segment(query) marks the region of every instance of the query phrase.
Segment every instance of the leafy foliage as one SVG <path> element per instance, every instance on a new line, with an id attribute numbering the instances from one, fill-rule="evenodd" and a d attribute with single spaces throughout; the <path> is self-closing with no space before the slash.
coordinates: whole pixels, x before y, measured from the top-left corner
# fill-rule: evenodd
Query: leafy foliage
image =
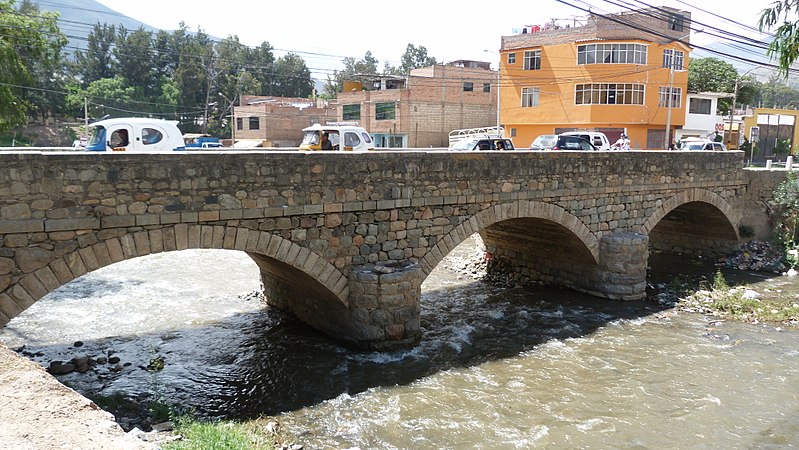
<path id="1" fill-rule="evenodd" d="M 776 236 L 785 250 L 788 257 L 788 261 L 792 266 L 796 266 L 797 234 L 799 227 L 799 176 L 794 172 L 789 172 L 785 179 L 777 187 L 768 203 L 770 208 L 770 215 Z"/>
<path id="2" fill-rule="evenodd" d="M 771 7 L 763 10 L 759 19 L 758 24 L 760 31 L 767 31 L 777 26 L 773 33 L 774 37 L 767 50 L 767 55 L 773 58 L 776 57 L 779 63 L 780 74 L 787 78 L 790 67 L 799 57 L 799 19 L 799 0 L 776 0 Z"/>

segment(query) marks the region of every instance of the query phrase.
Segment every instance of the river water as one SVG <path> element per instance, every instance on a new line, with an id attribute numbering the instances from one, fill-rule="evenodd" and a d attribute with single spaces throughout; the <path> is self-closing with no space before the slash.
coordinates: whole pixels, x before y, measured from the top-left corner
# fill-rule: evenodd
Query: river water
<path id="1" fill-rule="evenodd" d="M 207 417 L 250 418 L 262 414 L 275 415 L 304 448 L 362 449 L 469 448 L 782 448 L 799 446 L 799 332 L 772 326 L 722 322 L 641 302 L 617 303 L 556 289 L 499 288 L 481 283 L 447 268 L 455 263 L 443 263 L 423 284 L 422 313 L 423 340 L 415 350 L 391 353 L 358 353 L 343 349 L 290 317 L 262 306 L 255 294 L 260 288 L 257 268 L 245 254 L 231 251 L 191 250 L 136 258 L 95 271 L 53 292 L 0 330 L 0 340 L 44 365 L 82 355 L 120 357 L 119 365 L 101 363 L 85 374 L 71 373 L 58 379 L 88 396 L 122 393 L 133 398 L 159 398 Z M 753 289 L 795 291 L 797 282 L 787 283 L 784 277 L 753 284 Z M 477 250 L 467 245 L 452 252 L 456 260 Z M 163 371 L 148 371 L 145 367 L 155 360 L 164 360 Z"/>

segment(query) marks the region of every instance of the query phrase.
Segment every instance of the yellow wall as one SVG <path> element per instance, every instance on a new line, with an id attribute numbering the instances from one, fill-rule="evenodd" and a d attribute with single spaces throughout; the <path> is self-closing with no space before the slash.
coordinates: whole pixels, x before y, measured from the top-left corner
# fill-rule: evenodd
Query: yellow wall
<path id="1" fill-rule="evenodd" d="M 778 109 L 770 108 L 755 108 L 753 116 L 743 117 L 744 126 L 743 131 L 748 140 L 750 135 L 750 131 L 753 126 L 758 126 L 757 120 L 759 115 L 764 114 L 790 116 L 795 116 L 794 122 L 795 121 L 793 137 L 791 142 L 792 146 L 791 150 L 791 154 L 797 154 L 797 148 L 799 148 L 799 111 L 795 110 Z"/>
<path id="2" fill-rule="evenodd" d="M 507 132 L 512 128 L 516 129 L 515 144 L 521 147 L 529 145 L 535 137 L 541 134 L 553 134 L 555 128 L 625 128 L 634 148 L 646 148 L 648 129 L 665 129 L 667 118 L 667 108 L 659 106 L 659 88 L 669 86 L 669 70 L 663 67 L 663 48 L 676 49 L 684 53 L 683 67 L 687 69 L 689 48 L 677 42 L 662 44 L 637 40 L 605 41 L 601 40 L 508 50 L 502 49 L 500 67 L 501 87 L 500 91 L 501 119 Z M 644 85 L 644 105 L 575 105 L 575 85 L 587 83 L 635 83 Z M 623 64 L 577 64 L 577 45 L 610 42 L 643 44 L 647 46 L 647 65 Z M 687 84 L 687 70 L 674 70 L 673 87 L 682 89 L 682 105 L 671 109 L 671 130 L 684 125 Z M 539 87 L 540 94 L 538 107 L 521 107 L 521 93 L 523 87 Z M 523 70 L 524 51 L 541 49 L 541 70 Z M 516 64 L 508 65 L 508 53 L 516 53 Z"/>

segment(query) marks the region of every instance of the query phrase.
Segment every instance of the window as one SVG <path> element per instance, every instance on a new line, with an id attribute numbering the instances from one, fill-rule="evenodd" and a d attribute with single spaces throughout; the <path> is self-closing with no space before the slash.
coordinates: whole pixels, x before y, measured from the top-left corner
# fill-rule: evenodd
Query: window
<path id="1" fill-rule="evenodd" d="M 387 103 L 377 103 L 375 107 L 375 120 L 391 120 L 395 119 L 396 115 L 395 102 L 389 102 Z"/>
<path id="2" fill-rule="evenodd" d="M 491 91 L 491 84 L 489 83 L 484 83 L 483 86 L 483 92 L 488 93 L 492 92 Z"/>
<path id="3" fill-rule="evenodd" d="M 579 84 L 575 86 L 575 104 L 605 104 L 628 105 L 644 105 L 644 85 L 632 83 L 594 83 L 592 84 Z"/>
<path id="4" fill-rule="evenodd" d="M 345 121 L 353 121 L 360 120 L 361 116 L 361 104 L 343 104 L 342 119 Z"/>
<path id="5" fill-rule="evenodd" d="M 155 144 L 159 142 L 163 139 L 163 133 L 160 131 L 153 128 L 143 128 L 142 133 L 141 140 L 144 145 L 148 145 Z"/>
<path id="6" fill-rule="evenodd" d="M 632 64 L 645 65 L 647 62 L 647 48 L 645 45 L 629 43 L 614 43 L 612 44 L 590 44 L 578 46 L 577 61 L 578 64 Z"/>
<path id="7" fill-rule="evenodd" d="M 659 92 L 659 106 L 662 107 L 681 108 L 681 88 L 660 87 Z"/>
<path id="8" fill-rule="evenodd" d="M 353 132 L 345 132 L 344 137 L 344 143 L 345 147 L 355 147 L 359 145 L 360 145 L 361 141 L 357 134 Z"/>
<path id="9" fill-rule="evenodd" d="M 249 117 L 249 129 L 252 130 L 259 130 L 260 128 L 260 121 L 258 117 Z"/>
<path id="10" fill-rule="evenodd" d="M 675 70 L 683 70 L 684 56 L 684 52 L 670 49 L 663 49 L 663 68 L 672 68 Z"/>
<path id="11" fill-rule="evenodd" d="M 508 53 L 507 58 L 507 63 L 510 64 L 515 64 L 516 60 L 516 54 L 514 53 Z"/>
<path id="12" fill-rule="evenodd" d="M 694 114 L 710 115 L 712 102 L 710 99 L 694 98 L 689 98 L 689 113 Z"/>
<path id="13" fill-rule="evenodd" d="M 539 104 L 540 89 L 537 87 L 528 87 L 522 88 L 521 107 L 537 107 Z"/>
<path id="14" fill-rule="evenodd" d="M 673 14 L 673 13 L 669 15 L 668 22 L 668 29 L 672 31 L 680 31 L 680 32 L 684 30 L 684 16 L 679 14 Z"/>
<path id="15" fill-rule="evenodd" d="M 511 137 L 516 137 L 517 133 L 517 129 L 516 128 L 512 128 L 511 127 L 510 132 Z"/>
<path id="16" fill-rule="evenodd" d="M 464 82 L 463 85 L 463 91 L 468 92 L 472 92 L 474 89 L 474 84 L 471 82 Z"/>
<path id="17" fill-rule="evenodd" d="M 239 130 L 243 130 L 243 119 L 241 118 L 236 118 L 236 129 Z"/>
<path id="18" fill-rule="evenodd" d="M 541 50 L 535 50 L 531 51 L 524 51 L 524 70 L 540 70 L 541 56 Z"/>

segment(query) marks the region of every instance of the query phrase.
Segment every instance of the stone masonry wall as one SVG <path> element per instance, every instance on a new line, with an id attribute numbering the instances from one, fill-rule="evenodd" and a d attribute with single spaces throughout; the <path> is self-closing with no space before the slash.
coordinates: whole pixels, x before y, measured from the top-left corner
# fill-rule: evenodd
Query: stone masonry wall
<path id="1" fill-rule="evenodd" d="M 599 262 L 601 236 L 618 231 L 640 232 L 680 202 L 695 198 L 712 198 L 732 222 L 737 216 L 725 205 L 747 192 L 738 152 L 703 154 L 675 152 L 518 152 L 463 153 L 441 152 L 361 153 L 246 152 L 157 154 L 98 154 L 52 153 L 0 154 L 0 323 L 4 323 L 58 285 L 115 260 L 106 256 L 112 250 L 121 258 L 195 246 L 236 249 L 277 261 L 316 278 L 351 315 L 351 272 L 367 264 L 409 261 L 418 263 L 423 279 L 461 240 L 498 222 L 523 217 L 539 217 L 571 230 Z M 413 339 L 413 335 L 389 337 L 395 328 L 385 326 L 384 338 Z M 325 309 L 309 310 L 324 322 Z"/>

